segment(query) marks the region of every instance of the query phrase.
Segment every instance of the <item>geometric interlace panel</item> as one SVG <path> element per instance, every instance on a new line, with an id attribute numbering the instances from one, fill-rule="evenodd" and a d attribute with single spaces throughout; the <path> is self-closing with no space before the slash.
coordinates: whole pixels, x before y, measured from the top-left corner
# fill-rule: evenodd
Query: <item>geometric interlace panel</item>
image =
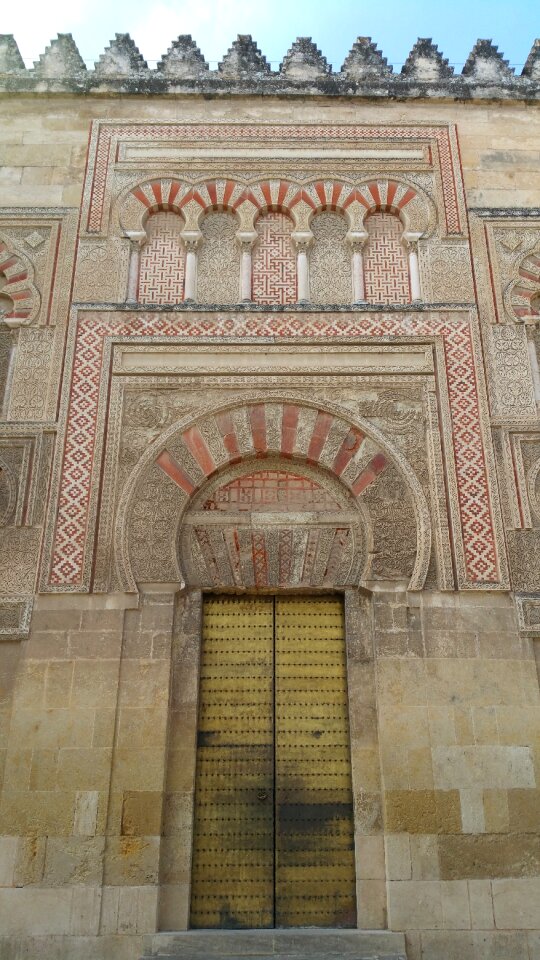
<path id="1" fill-rule="evenodd" d="M 181 302 L 184 296 L 185 255 L 180 233 L 184 222 L 177 214 L 170 212 L 158 212 L 150 216 L 146 224 L 147 240 L 141 251 L 139 277 L 139 286 L 138 299 L 140 303 L 151 304 L 173 304 Z"/>
<path id="2" fill-rule="evenodd" d="M 343 605 L 338 597 L 243 597 L 213 595 L 204 601 L 192 875 L 191 926 L 196 928 L 341 927 L 356 926 L 354 839 Z"/>
<path id="3" fill-rule="evenodd" d="M 410 303 L 410 293 L 408 263 L 406 251 L 401 240 L 403 226 L 398 217 L 392 213 L 376 212 L 368 216 L 365 222 L 369 235 L 363 254 L 365 294 L 365 300 L 374 303 Z"/>
<path id="4" fill-rule="evenodd" d="M 297 298 L 297 279 L 296 256 L 291 235 L 294 228 L 291 219 L 280 212 L 269 212 L 257 220 L 256 227 L 258 237 L 253 248 L 252 265 L 252 298 L 255 302 L 269 304 L 285 304 L 295 302 Z"/>

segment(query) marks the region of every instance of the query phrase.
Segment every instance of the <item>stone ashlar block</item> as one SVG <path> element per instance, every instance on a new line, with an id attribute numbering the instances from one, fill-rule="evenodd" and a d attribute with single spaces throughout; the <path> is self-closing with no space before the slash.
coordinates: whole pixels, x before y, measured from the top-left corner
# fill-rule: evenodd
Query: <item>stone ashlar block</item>
<path id="1" fill-rule="evenodd" d="M 97 748 L 90 749 L 62 749 L 59 753 L 57 783 L 60 789 L 77 791 L 86 790 L 105 790 L 109 782 L 111 766 L 112 753 L 111 749 Z"/>
<path id="2" fill-rule="evenodd" d="M 73 892 L 73 888 L 46 888 L 25 887 L 0 890 L 0 928 L 3 936 L 26 936 L 67 935 L 70 931 L 71 912 Z"/>
<path id="3" fill-rule="evenodd" d="M 89 838 L 71 837 L 54 838 L 50 837 L 47 840 L 43 883 L 47 886 L 80 885 L 92 886 L 100 884 L 101 880 L 103 854 L 105 841 L 103 837 L 93 837 Z"/>
<path id="4" fill-rule="evenodd" d="M 124 794 L 121 831 L 123 836 L 159 836 L 161 828 L 162 793 L 147 791 L 129 791 Z"/>
<path id="5" fill-rule="evenodd" d="M 459 791 L 455 790 L 440 791 L 432 790 L 389 790 L 384 795 L 386 829 L 394 833 L 404 832 L 414 834 L 457 834 L 461 832 L 461 813 Z"/>
<path id="6" fill-rule="evenodd" d="M 494 927 L 493 904 L 491 882 L 487 879 L 468 880 L 469 900 L 471 919 L 471 924 L 473 929 L 490 929 Z"/>
<path id="7" fill-rule="evenodd" d="M 540 886 L 540 878 L 524 880 L 494 880 L 492 885 L 495 921 L 497 928 L 524 929 L 538 929 L 539 924 Z"/>
<path id="8" fill-rule="evenodd" d="M 72 693 L 73 702 L 78 708 L 93 707 L 109 707 L 114 701 L 118 679 L 118 662 L 114 660 L 83 660 L 74 662 L 74 671 Z"/>
<path id="9" fill-rule="evenodd" d="M 467 883 L 463 880 L 447 883 L 440 881 L 389 881 L 388 886 L 388 901 L 389 925 L 394 929 L 470 929 L 470 918 Z"/>
<path id="10" fill-rule="evenodd" d="M 158 880 L 159 858 L 159 837 L 109 837 L 105 861 L 104 880 L 105 885 L 121 886 L 125 887 L 152 884 L 156 884 Z"/>
<path id="11" fill-rule="evenodd" d="M 535 778 L 530 747 L 514 746 L 498 746 L 474 745 L 476 746 L 453 746 L 433 748 L 433 763 L 435 786 L 440 789 L 489 787 L 487 788 L 535 787 Z"/>
<path id="12" fill-rule="evenodd" d="M 521 878 L 538 876 L 540 872 L 540 836 L 532 834 L 478 834 L 480 835 L 444 836 L 439 837 L 439 857 L 441 877 L 445 879 Z"/>
<path id="13" fill-rule="evenodd" d="M 75 796 L 74 792 L 58 790 L 54 792 L 54 803 L 51 802 L 51 791 L 17 791 L 4 789 L 0 807 L 0 820 L 5 833 L 26 836 L 61 836 L 70 835 L 72 830 Z"/>
<path id="14" fill-rule="evenodd" d="M 511 832 L 528 832 L 540 834 L 540 789 L 511 789 L 507 791 L 507 798 L 509 818 L 509 828 Z"/>
<path id="15" fill-rule="evenodd" d="M 421 937 L 422 951 L 422 960 L 489 960 L 531 960 L 528 950 L 526 936 L 520 933 L 481 931 L 432 931 L 422 931 Z"/>
<path id="16" fill-rule="evenodd" d="M 183 836 L 168 836 L 163 839 L 160 866 L 160 881 L 166 885 L 170 884 L 189 883 L 191 876 L 191 839 L 187 831 Z"/>

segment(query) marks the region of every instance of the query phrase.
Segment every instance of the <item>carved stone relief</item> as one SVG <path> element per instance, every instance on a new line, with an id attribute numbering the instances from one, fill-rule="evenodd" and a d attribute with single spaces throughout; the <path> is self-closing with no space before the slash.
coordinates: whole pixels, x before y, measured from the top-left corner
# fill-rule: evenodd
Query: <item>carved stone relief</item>
<path id="1" fill-rule="evenodd" d="M 310 224 L 314 239 L 309 255 L 310 271 L 310 298 L 313 303 L 352 303 L 353 297 L 351 258 L 351 249 L 346 239 L 347 229 L 347 222 L 341 214 L 332 212 L 321 212 L 314 216 Z"/>
<path id="2" fill-rule="evenodd" d="M 530 592 L 538 592 L 540 588 L 540 530 L 507 530 L 508 555 L 512 589 Z"/>
<path id="3" fill-rule="evenodd" d="M 236 238 L 238 224 L 234 215 L 226 212 L 213 212 L 204 217 L 201 224 L 202 239 L 198 257 L 197 299 L 200 303 L 213 304 L 223 303 L 230 304 L 240 302 L 240 246 Z"/>
<path id="4" fill-rule="evenodd" d="M 2 456 L 0 458 L 0 526 L 7 525 L 11 520 L 13 516 L 17 502 L 18 490 L 17 478 L 13 471 Z"/>
<path id="5" fill-rule="evenodd" d="M 537 323 L 540 318 L 538 299 L 540 295 L 540 219 L 536 216 L 522 217 L 518 212 L 514 218 L 509 211 L 503 218 L 498 211 L 494 211 L 491 217 L 488 212 L 474 216 L 472 221 L 474 242 L 473 249 L 477 265 L 476 273 L 482 319 L 487 323 L 500 322 Z"/>
<path id="6" fill-rule="evenodd" d="M 125 302 L 127 287 L 127 279 L 129 259 L 129 240 L 112 235 L 99 240 L 91 240 L 85 239 L 80 241 L 74 287 L 74 299 L 83 302 Z"/>
<path id="7" fill-rule="evenodd" d="M 9 527 L 2 530 L 2 541 L 0 547 L 0 581 L 3 593 L 8 594 L 33 594 L 37 574 L 39 546 L 41 537 L 41 529 L 26 529 Z"/>
<path id="8" fill-rule="evenodd" d="M 236 406 L 229 411 L 198 417 L 193 427 L 179 428 L 173 423 L 148 448 L 128 480 L 121 497 L 120 511 L 117 515 L 117 543 L 120 550 L 120 570 L 131 564 L 135 581 L 151 579 L 156 575 L 156 564 L 161 564 L 161 578 L 176 579 L 182 575 L 170 543 L 170 534 L 180 524 L 180 517 L 189 499 L 190 491 L 200 488 L 211 463 L 223 487 L 221 472 L 230 460 L 235 461 L 234 449 L 238 449 L 238 457 L 248 459 L 242 469 L 245 475 L 250 474 L 249 460 L 255 455 L 259 443 L 264 444 L 264 467 L 269 470 L 273 448 L 279 454 L 282 444 L 287 443 L 288 429 L 284 425 L 290 416 L 295 426 L 291 428 L 290 438 L 297 437 L 299 459 L 303 462 L 310 451 L 310 457 L 316 456 L 324 475 L 322 481 L 325 490 L 330 482 L 340 485 L 333 475 L 337 469 L 351 490 L 365 491 L 387 467 L 387 460 L 378 443 L 368 438 L 362 439 L 362 434 L 343 421 L 303 405 L 292 399 L 286 404 L 279 400 L 268 403 L 268 393 L 262 392 L 260 401 L 251 393 L 250 406 Z M 332 571 L 340 556 L 340 576 L 350 575 L 353 568 L 357 579 L 362 575 L 369 578 L 371 574 L 365 564 L 348 553 L 360 534 L 347 533 L 351 521 L 334 527 L 330 535 L 333 519 L 329 516 L 326 531 L 318 547 L 315 533 L 304 543 L 319 557 L 308 578 L 312 585 L 323 582 L 329 564 Z M 215 586 L 215 571 L 221 563 L 223 585 L 234 585 L 234 567 L 230 567 L 231 543 L 237 542 L 232 532 L 218 531 L 213 520 L 211 524 L 212 529 L 205 534 L 190 536 L 188 552 L 194 563 L 189 576 L 196 570 L 199 581 L 205 571 L 214 570 L 212 582 Z M 404 508 L 401 515 L 405 524 L 412 523 L 413 534 L 405 538 L 408 545 L 414 541 L 413 564 L 415 571 L 428 569 L 418 553 L 420 487 L 415 479 L 412 489 L 405 483 L 398 467 L 386 493 L 381 492 L 372 502 L 388 504 L 396 500 L 398 487 L 400 501 L 411 503 L 411 510 Z M 289 543 L 291 533 L 279 535 L 280 523 L 276 521 L 268 532 L 269 540 L 267 564 L 274 555 L 273 569 L 278 571 L 282 546 L 287 552 L 293 545 L 299 566 L 305 536 L 301 533 Z M 127 402 L 128 415 L 133 421 L 133 414 L 155 423 L 169 420 L 159 399 L 146 397 L 142 404 L 131 394 Z M 274 471 L 288 473 L 290 464 L 297 454 L 294 443 L 291 449 L 292 460 L 272 461 Z M 123 547 L 118 538 L 123 542 L 126 512 L 131 502 L 134 506 L 126 543 Z M 362 520 L 364 542 L 371 542 L 369 511 Z M 155 488 L 163 471 L 168 481 L 163 496 Z M 400 578 L 418 577 L 410 565 L 400 571 Z M 295 466 L 293 472 L 296 477 L 303 477 L 307 468 L 303 463 Z M 381 561 L 375 576 L 385 576 L 389 569 Z M 422 525 L 430 521 L 424 505 L 421 509 Z M 239 543 L 247 534 L 242 524 L 237 531 Z M 302 428 L 304 411 L 313 414 L 306 423 L 307 431 Z M 147 515 L 151 528 L 145 535 L 143 530 Z M 98 556 L 105 556 L 106 550 L 102 544 L 98 550 Z M 126 584 L 122 572 L 118 584 Z M 103 572 L 98 573 L 98 582 L 103 582 Z M 336 538 L 344 541 L 338 550 Z M 172 566 L 176 561 L 175 576 L 172 576 Z M 317 430 L 324 431 L 319 442 Z M 166 545 L 161 541 L 164 536 L 169 538 Z M 325 471 L 329 471 L 329 479 L 324 480 Z M 363 497 L 359 508 L 364 511 Z M 257 528 L 261 537 L 260 524 L 257 520 Z M 424 527 L 424 543 L 423 550 L 427 541 Z M 417 492 L 411 501 L 413 487 Z M 147 477 L 151 492 L 147 493 Z M 303 582 L 298 568 L 299 583 Z M 146 473 L 143 463 L 149 463 Z M 195 525 L 191 533 L 200 528 Z"/>
<path id="9" fill-rule="evenodd" d="M 53 371 L 54 347 L 60 342 L 53 328 L 38 328 L 20 329 L 18 336 L 15 360 L 9 400 L 9 419 L 19 421 L 36 421 L 49 419 L 52 413 L 49 395 L 54 386 L 51 382 Z"/>
<path id="10" fill-rule="evenodd" d="M 475 302 L 475 297 L 469 248 L 467 244 L 457 241 L 440 241 L 434 236 L 428 241 L 421 241 L 422 250 L 421 261 L 428 269 L 422 272 L 422 288 L 424 299 L 435 303 L 452 302 Z M 425 275 L 429 271 L 429 280 Z"/>
<path id="11" fill-rule="evenodd" d="M 226 468 L 206 483 L 192 500 L 182 523 L 179 546 L 181 563 L 190 584 L 205 587 L 242 587 L 339 586 L 358 581 L 366 568 L 366 537 L 369 521 L 344 486 L 320 469 L 274 457 L 257 462 L 249 462 Z"/>
<path id="12" fill-rule="evenodd" d="M 489 369 L 490 395 L 493 416 L 509 420 L 534 420 L 537 416 L 537 411 L 528 352 L 526 332 L 522 326 L 507 324 L 491 325 L 486 334 L 489 350 L 490 367 Z"/>
<path id="13" fill-rule="evenodd" d="M 36 292 L 34 308 L 28 318 L 22 321 L 42 325 L 65 324 L 68 314 L 75 245 L 75 235 L 78 211 L 74 209 L 38 208 L 0 208 L 0 236 L 7 247 L 21 258 L 22 268 L 28 275 L 28 280 L 34 285 Z M 17 281 L 16 289 L 23 289 L 25 281 Z M 11 284 L 7 284 L 2 292 L 8 295 Z M 16 275 L 20 274 L 20 269 L 16 269 Z"/>
<path id="14" fill-rule="evenodd" d="M 14 424 L 0 424 L 0 638 L 18 639 L 28 632 L 28 621 L 37 574 L 53 448 L 53 434 L 37 428 L 21 429 Z"/>
<path id="15" fill-rule="evenodd" d="M 15 336 L 9 328 L 4 324 L 0 322 L 0 417 L 4 417 L 6 411 L 8 399 L 8 379 L 10 364 L 11 353 L 13 348 Z"/>

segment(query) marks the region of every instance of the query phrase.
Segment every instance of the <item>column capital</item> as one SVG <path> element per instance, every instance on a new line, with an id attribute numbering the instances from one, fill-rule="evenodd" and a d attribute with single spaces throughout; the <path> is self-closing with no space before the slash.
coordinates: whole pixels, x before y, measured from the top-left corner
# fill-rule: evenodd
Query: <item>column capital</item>
<path id="1" fill-rule="evenodd" d="M 147 239 L 147 235 L 145 231 L 126 231 L 125 236 L 129 239 L 131 248 L 140 248 Z"/>
<path id="2" fill-rule="evenodd" d="M 303 251 L 306 253 L 314 238 L 311 231 L 292 231 L 291 237 L 298 252 Z"/>
<path id="3" fill-rule="evenodd" d="M 353 250 L 362 250 L 369 238 L 369 235 L 367 231 L 362 231 L 350 230 L 345 237 L 347 241 Z"/>
<path id="4" fill-rule="evenodd" d="M 243 251 L 250 252 L 258 236 L 257 231 L 238 230 L 236 233 L 236 237 Z"/>
<path id="5" fill-rule="evenodd" d="M 183 242 L 187 250 L 196 251 L 202 239 L 202 233 L 197 230 L 191 230 L 183 230 L 180 235 Z"/>
<path id="6" fill-rule="evenodd" d="M 401 238 L 404 245 L 406 249 L 412 249 L 416 251 L 419 239 L 423 236 L 421 232 L 404 231 Z"/>

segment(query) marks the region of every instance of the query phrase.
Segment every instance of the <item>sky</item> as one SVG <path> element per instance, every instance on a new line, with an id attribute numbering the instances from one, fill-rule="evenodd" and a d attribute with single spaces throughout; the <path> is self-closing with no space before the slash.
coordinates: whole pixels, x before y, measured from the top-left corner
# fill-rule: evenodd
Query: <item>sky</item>
<path id="1" fill-rule="evenodd" d="M 540 36 L 540 0 L 386 0 L 376 3 L 371 0 L 212 0 L 89 0 L 20 0 L 14 3 L 4 3 L 0 19 L 0 32 L 14 34 L 27 67 L 32 65 L 57 33 L 71 32 L 89 68 L 117 32 L 129 32 L 151 68 L 179 34 L 191 34 L 212 68 L 222 58 L 237 34 L 251 33 L 262 52 L 277 67 L 296 36 L 311 36 L 335 69 L 339 69 L 357 35 L 372 37 L 394 68 L 399 70 L 417 37 L 431 37 L 446 58 L 460 70 L 477 38 L 491 38 L 509 61 L 521 69 L 536 36 Z"/>

